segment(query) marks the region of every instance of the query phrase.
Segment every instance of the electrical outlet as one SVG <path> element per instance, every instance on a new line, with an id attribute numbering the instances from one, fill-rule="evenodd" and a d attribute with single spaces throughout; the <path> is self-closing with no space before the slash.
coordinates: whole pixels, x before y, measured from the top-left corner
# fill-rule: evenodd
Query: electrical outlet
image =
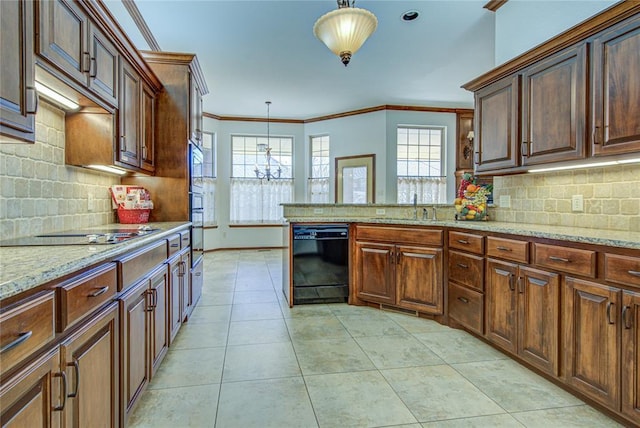
<path id="1" fill-rule="evenodd" d="M 583 195 L 573 195 L 572 198 L 572 211 L 575 212 L 583 212 L 584 210 L 584 206 Z"/>
<path id="2" fill-rule="evenodd" d="M 376 215 L 385 215 L 386 212 L 385 209 L 376 209 Z"/>
<path id="3" fill-rule="evenodd" d="M 88 193 L 87 200 L 87 210 L 90 211 L 94 211 L 95 207 L 95 203 L 94 194 L 92 193 Z"/>
<path id="4" fill-rule="evenodd" d="M 502 208 L 510 208 L 511 204 L 511 200 L 510 195 L 501 195 L 499 199 L 499 206 Z"/>
<path id="5" fill-rule="evenodd" d="M 323 209 L 321 208 L 315 208 L 313 212 L 315 213 L 313 214 L 323 214 Z"/>

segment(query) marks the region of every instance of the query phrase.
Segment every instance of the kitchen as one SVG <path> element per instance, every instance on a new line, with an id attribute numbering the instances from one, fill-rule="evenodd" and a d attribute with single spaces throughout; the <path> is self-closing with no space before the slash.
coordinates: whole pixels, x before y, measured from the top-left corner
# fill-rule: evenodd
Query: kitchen
<path id="1" fill-rule="evenodd" d="M 50 145 L 38 146 L 38 153 L 23 145 L 2 145 L 7 174 L 3 179 L 3 200 L 7 195 L 6 212 L 11 213 L 10 220 L 3 219 L 3 237 L 26 236 L 36 233 L 99 226 L 114 222 L 109 198 L 104 196 L 104 189 L 121 181 L 117 177 L 86 172 L 82 169 L 65 167 L 63 162 L 64 154 L 64 114 L 58 109 L 45 107 L 36 118 L 36 126 L 55 142 Z M 594 208 L 579 216 L 579 224 L 609 230 L 638 231 L 638 196 L 632 196 L 638 180 L 637 171 L 633 166 L 613 166 L 571 175 L 571 183 L 566 173 L 553 173 L 546 175 L 517 175 L 498 178 L 493 182 L 498 196 L 510 195 L 512 210 L 495 209 L 496 220 L 574 226 L 577 216 L 564 208 L 571 195 L 565 194 L 564 187 L 570 185 L 586 185 L 580 192 L 585 195 L 585 206 L 590 207 L 589 194 L 595 199 Z M 358 148 L 351 152 L 336 152 L 335 157 L 357 153 L 376 152 L 378 165 L 388 164 L 386 144 L 384 135 L 394 135 L 396 124 L 416 123 L 414 117 L 419 116 L 424 123 L 433 125 L 436 118 L 450 129 L 455 129 L 455 113 L 423 114 L 415 112 L 397 112 L 393 110 L 381 110 L 343 118 L 306 124 L 272 123 L 273 134 L 294 135 L 301 153 L 305 152 L 306 137 L 326 130 L 330 123 L 343 124 L 331 133 L 332 143 L 340 149 L 340 129 L 344 132 L 346 141 L 359 129 L 371 129 L 371 145 L 362 151 Z M 281 227 L 242 228 L 231 227 L 226 219 L 229 209 L 226 184 L 220 179 L 216 187 L 217 202 L 216 207 L 218 227 L 206 230 L 205 244 L 207 249 L 247 247 L 279 247 L 283 245 Z M 220 143 L 233 133 L 264 134 L 265 123 L 245 122 L 215 118 L 208 115 L 204 119 L 204 130 L 215 132 L 218 143 L 218 177 L 230 176 L 226 159 L 231 157 L 229 148 Z M 393 182 L 379 166 L 376 170 L 376 201 L 395 201 Z M 295 195 L 305 195 L 304 180 L 297 180 Z M 296 162 L 296 176 L 305 176 L 305 164 Z M 443 207 L 439 212 L 439 219 L 445 219 L 454 210 Z M 452 131 L 447 136 L 447 147 L 455 145 L 456 137 Z M 89 210 L 87 201 L 91 193 L 95 199 L 93 211 Z M 65 195 L 53 202 L 41 195 Z M 42 204 L 25 198 L 45 199 L 46 212 Z M 617 207 L 610 201 L 624 199 Z M 345 216 L 345 213 L 336 211 L 335 216 Z M 607 214 L 605 227 L 602 215 Z M 595 204 L 601 204 L 604 209 L 596 208 Z M 593 14 L 589 13 L 577 22 Z M 606 202 L 596 201 L 602 197 Z M 524 195 L 521 189 L 528 189 Z"/>

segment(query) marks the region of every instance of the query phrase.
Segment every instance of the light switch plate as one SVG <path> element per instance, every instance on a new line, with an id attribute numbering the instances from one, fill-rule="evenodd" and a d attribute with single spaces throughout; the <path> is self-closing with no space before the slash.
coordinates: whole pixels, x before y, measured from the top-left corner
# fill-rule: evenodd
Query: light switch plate
<path id="1" fill-rule="evenodd" d="M 573 195 L 572 198 L 572 211 L 575 212 L 583 212 L 584 210 L 584 206 L 583 195 Z"/>
<path id="2" fill-rule="evenodd" d="M 314 208 L 314 214 L 323 214 L 323 209 L 321 208 Z"/>
<path id="3" fill-rule="evenodd" d="M 510 195 L 501 195 L 499 199 L 499 206 L 502 208 L 510 208 L 511 204 L 511 200 Z"/>
<path id="4" fill-rule="evenodd" d="M 376 209 L 376 215 L 385 215 L 386 212 L 385 209 Z"/>

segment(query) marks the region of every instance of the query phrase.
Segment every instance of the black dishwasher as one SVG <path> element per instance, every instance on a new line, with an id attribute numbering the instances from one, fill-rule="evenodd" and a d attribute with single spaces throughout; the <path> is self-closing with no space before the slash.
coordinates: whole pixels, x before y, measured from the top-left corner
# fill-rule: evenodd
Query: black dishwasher
<path id="1" fill-rule="evenodd" d="M 292 260 L 293 286 L 293 304 L 299 304 L 347 302 L 349 293 L 349 237 L 347 224 L 315 224 L 313 225 L 293 225 L 293 255 Z"/>

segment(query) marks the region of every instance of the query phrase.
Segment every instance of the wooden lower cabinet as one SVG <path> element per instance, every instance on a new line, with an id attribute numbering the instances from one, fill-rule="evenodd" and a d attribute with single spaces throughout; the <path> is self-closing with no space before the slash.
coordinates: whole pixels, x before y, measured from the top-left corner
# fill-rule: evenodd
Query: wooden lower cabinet
<path id="1" fill-rule="evenodd" d="M 169 341 L 168 321 L 169 283 L 168 271 L 166 265 L 162 265 L 151 278 L 150 283 L 150 287 L 152 303 L 150 314 L 151 321 L 150 325 L 151 329 L 149 336 L 150 355 L 152 359 L 151 368 L 152 372 L 150 378 L 155 374 L 162 360 L 168 351 Z"/>
<path id="2" fill-rule="evenodd" d="M 49 427 L 56 428 L 62 426 L 62 414 L 66 407 L 65 398 L 67 394 L 67 384 L 64 372 L 60 372 L 60 350 L 57 346 L 34 361 L 7 380 L 0 385 L 0 403 L 2 403 L 0 417 L 0 425 L 7 428 L 40 427 Z"/>
<path id="3" fill-rule="evenodd" d="M 181 274 L 182 296 L 181 303 L 182 301 L 181 316 L 183 322 L 187 321 L 193 309 L 192 303 L 190 273 L 191 259 L 189 250 L 182 252 L 181 259 L 181 269 L 180 276 Z"/>
<path id="4" fill-rule="evenodd" d="M 396 277 L 396 304 L 401 307 L 421 312 L 436 314 L 443 314 L 443 286 L 442 282 L 443 258 L 443 250 L 439 248 L 426 248 L 410 246 L 397 246 L 395 251 L 397 255 L 395 271 Z"/>
<path id="5" fill-rule="evenodd" d="M 363 300 L 379 303 L 394 305 L 396 300 L 395 283 L 393 276 L 392 264 L 394 245 L 363 242 L 356 242 L 357 261 L 356 264 L 356 281 L 357 297 Z"/>
<path id="6" fill-rule="evenodd" d="M 619 409 L 620 355 L 619 316 L 621 297 L 621 289 L 584 280 L 567 277 L 564 282 L 563 295 L 563 307 L 564 381 L 576 390 L 613 409 Z"/>
<path id="7" fill-rule="evenodd" d="M 640 421 L 640 292 L 623 291 L 623 303 L 621 316 L 622 332 L 622 402 L 622 412 L 632 420 Z"/>
<path id="8" fill-rule="evenodd" d="M 182 288 L 181 273 L 182 271 L 181 258 L 179 254 L 177 254 L 167 262 L 169 271 L 169 298 L 168 305 L 169 311 L 168 316 L 169 344 L 171 345 L 182 324 Z"/>
<path id="9" fill-rule="evenodd" d="M 487 259 L 485 337 L 492 342 L 546 372 L 556 376 L 559 375 L 559 326 L 560 282 L 559 275 L 503 261 Z"/>
<path id="10" fill-rule="evenodd" d="M 108 427 L 119 427 L 119 363 L 120 359 L 119 350 L 118 308 L 117 301 L 113 303 L 86 322 L 81 329 L 74 333 L 61 344 L 62 365 L 65 369 L 67 382 L 67 397 L 64 415 L 65 421 L 64 426 L 81 428 L 98 425 Z"/>

